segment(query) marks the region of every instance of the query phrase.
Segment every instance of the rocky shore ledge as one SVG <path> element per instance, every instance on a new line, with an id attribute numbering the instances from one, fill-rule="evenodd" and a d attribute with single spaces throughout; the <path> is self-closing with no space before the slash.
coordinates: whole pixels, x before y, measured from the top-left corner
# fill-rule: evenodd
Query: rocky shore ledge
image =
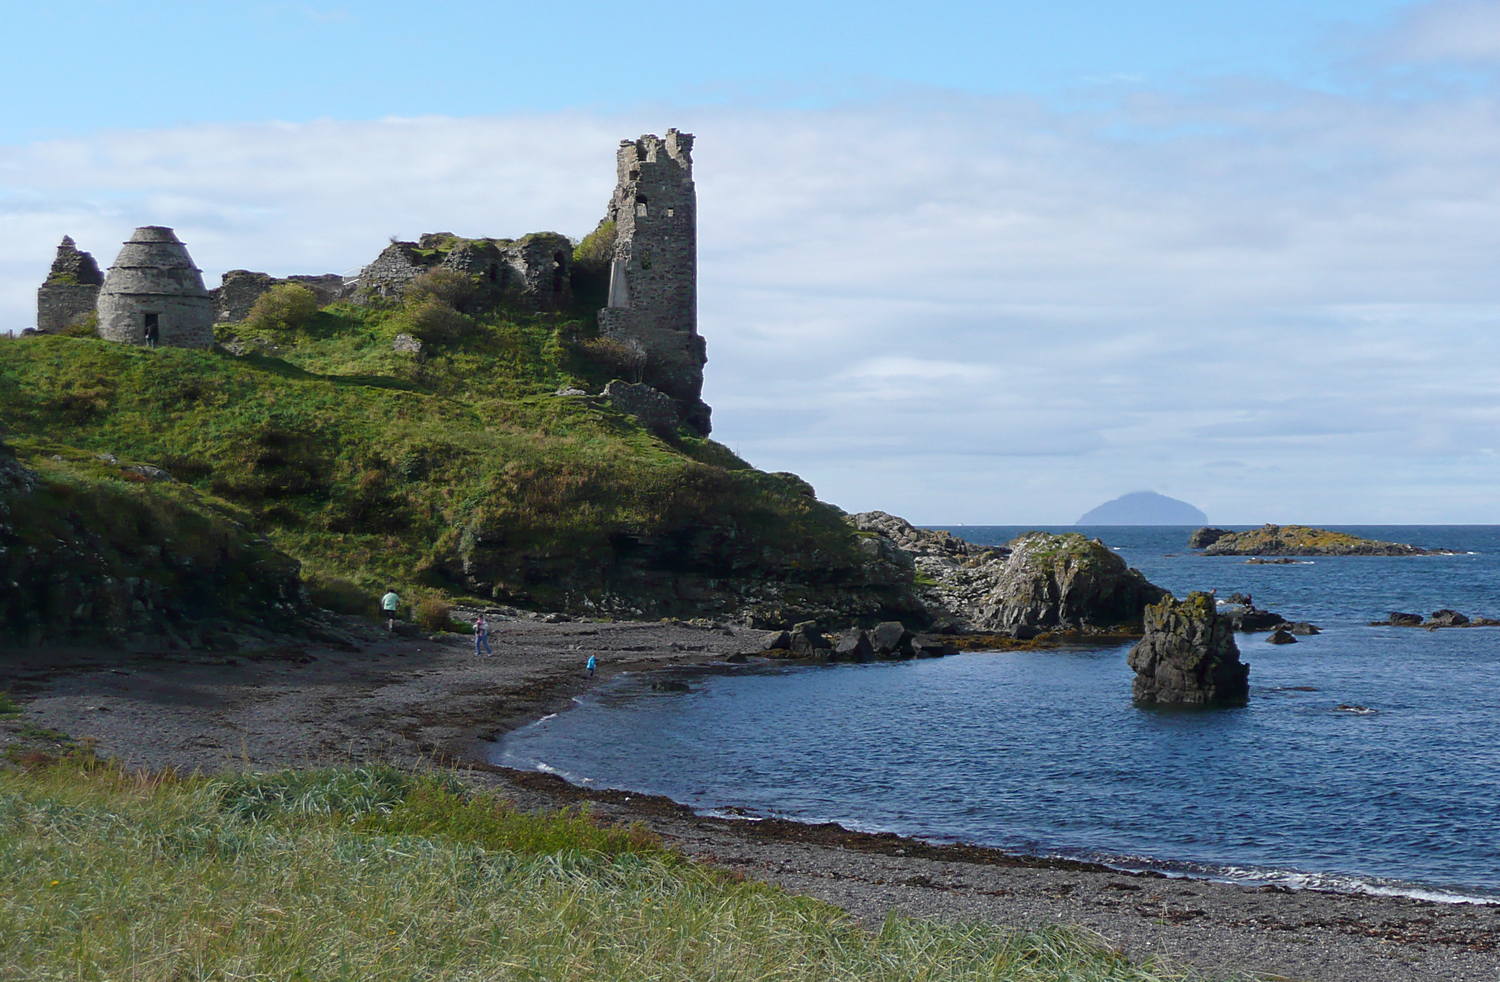
<path id="1" fill-rule="evenodd" d="M 850 831 L 839 826 L 699 817 L 667 800 L 632 793 L 578 789 L 546 775 L 497 768 L 484 763 L 485 740 L 567 705 L 572 696 L 618 672 L 682 668 L 729 659 L 763 633 L 713 624 L 504 621 L 494 630 L 495 657 L 476 659 L 465 637 L 388 636 L 356 620 L 345 621 L 343 645 L 287 642 L 231 655 L 178 651 L 121 655 L 117 650 L 48 649 L 0 654 L 0 690 L 12 692 L 24 712 L 0 723 L 0 744 L 26 752 L 56 752 L 64 734 L 94 741 L 97 751 L 134 767 L 213 771 L 313 766 L 380 760 L 412 767 L 455 766 L 471 781 L 495 787 L 525 808 L 588 802 L 601 816 L 644 823 L 689 855 L 835 903 L 877 926 L 887 912 L 1027 927 L 1064 923 L 1088 927 L 1133 956 L 1155 954 L 1201 967 L 1220 979 L 1236 973 L 1327 982 L 1492 982 L 1500 972 L 1500 906 L 1439 904 L 1415 899 L 1288 891 L 1125 873 L 1088 864 Z M 590 653 L 601 661 L 600 679 L 587 680 L 580 669 Z"/>
<path id="2" fill-rule="evenodd" d="M 1456 554 L 1451 550 L 1425 548 L 1407 544 L 1362 538 L 1345 533 L 1298 525 L 1267 524 L 1258 529 L 1236 532 L 1208 527 L 1198 529 L 1189 536 L 1189 547 L 1202 550 L 1205 556 L 1419 556 Z"/>

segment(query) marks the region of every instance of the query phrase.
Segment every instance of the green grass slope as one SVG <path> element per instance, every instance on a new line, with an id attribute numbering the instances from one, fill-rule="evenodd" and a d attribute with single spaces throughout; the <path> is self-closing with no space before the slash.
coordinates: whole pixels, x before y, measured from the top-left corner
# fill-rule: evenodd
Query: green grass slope
<path id="1" fill-rule="evenodd" d="M 432 315 L 430 308 L 373 309 L 340 305 L 317 314 L 304 328 L 255 331 L 241 324 L 220 331 L 228 351 L 146 350 L 87 338 L 35 337 L 0 343 L 0 415 L 6 438 L 25 462 L 103 454 L 164 469 L 178 482 L 242 511 L 250 528 L 267 535 L 318 580 L 346 581 L 367 592 L 396 587 L 573 611 L 649 615 L 743 615 L 771 625 L 807 616 L 854 619 L 912 613 L 909 573 L 863 550 L 837 510 L 818 502 L 796 477 L 757 472 L 719 445 L 682 432 L 666 442 L 595 400 L 554 395 L 564 385 L 595 392 L 617 371 L 610 342 L 590 336 L 587 321 L 556 315 Z M 427 337 L 420 356 L 392 349 L 400 332 Z"/>
<path id="2" fill-rule="evenodd" d="M 92 455 L 48 455 L 37 460 L 33 468 L 22 467 L 0 444 L 0 584 L 0 648 L 69 642 L 119 644 L 151 637 L 187 646 L 205 644 L 204 630 L 219 635 L 227 623 L 280 623 L 296 618 L 306 609 L 296 563 L 246 526 L 247 513 L 175 482 L 152 481 L 150 472 Z"/>
<path id="3" fill-rule="evenodd" d="M 1014 934 L 992 926 L 943 924 L 893 916 L 872 932 L 833 907 L 689 862 L 637 829 L 604 828 L 580 813 L 530 815 L 444 776 L 414 777 L 380 768 L 210 778 L 130 775 L 84 756 L 0 774 L 0 977 L 31 980 L 319 979 L 830 980 L 1074 982 L 1149 982 L 1184 976 L 1128 960 L 1064 929 Z"/>

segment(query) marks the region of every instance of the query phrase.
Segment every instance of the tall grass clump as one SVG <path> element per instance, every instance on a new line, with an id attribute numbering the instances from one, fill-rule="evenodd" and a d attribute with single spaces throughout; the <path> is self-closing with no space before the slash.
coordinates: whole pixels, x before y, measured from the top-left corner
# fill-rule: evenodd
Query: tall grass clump
<path id="1" fill-rule="evenodd" d="M 377 768 L 220 778 L 136 775 L 90 760 L 67 760 L 28 772 L 0 772 L 0 978 L 166 981 L 187 978 L 340 979 L 807 980 L 1082 982 L 1157 982 L 1186 976 L 1128 960 L 1071 930 L 1012 933 L 992 926 L 944 924 L 893 916 L 869 931 L 836 908 L 691 863 L 637 830 L 604 828 L 582 814 L 528 815 L 446 777 L 412 776 Z"/>

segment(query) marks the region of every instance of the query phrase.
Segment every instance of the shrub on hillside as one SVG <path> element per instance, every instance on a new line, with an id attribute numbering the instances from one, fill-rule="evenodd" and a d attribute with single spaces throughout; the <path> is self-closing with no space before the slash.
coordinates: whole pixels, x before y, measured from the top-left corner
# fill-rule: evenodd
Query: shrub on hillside
<path id="1" fill-rule="evenodd" d="M 414 607 L 413 618 L 417 625 L 427 631 L 451 631 L 453 626 L 451 605 L 440 599 L 428 598 L 420 601 Z"/>
<path id="2" fill-rule="evenodd" d="M 480 306 L 483 296 L 483 289 L 477 277 L 451 269 L 437 268 L 417 276 L 407 284 L 404 295 L 409 304 L 419 306 L 431 301 L 460 312 L 472 313 Z"/>
<path id="3" fill-rule="evenodd" d="M 296 330 L 306 326 L 319 309 L 317 297 L 309 288 L 298 284 L 286 283 L 273 286 L 256 300 L 246 318 L 245 323 L 255 329 L 282 332 Z"/>
<path id="4" fill-rule="evenodd" d="M 71 337 L 97 337 L 98 319 L 97 312 L 91 312 L 71 320 L 57 332 L 60 336 Z"/>
<path id="5" fill-rule="evenodd" d="M 418 303 L 410 304 L 402 316 L 408 332 L 428 343 L 444 343 L 456 340 L 472 329 L 473 323 L 471 319 L 453 308 L 435 299 L 429 298 Z"/>
<path id="6" fill-rule="evenodd" d="M 632 382 L 641 382 L 647 359 L 646 349 L 639 340 L 632 338 L 601 337 L 580 339 L 573 346 L 576 352 L 585 360 L 603 369 L 606 376 Z"/>

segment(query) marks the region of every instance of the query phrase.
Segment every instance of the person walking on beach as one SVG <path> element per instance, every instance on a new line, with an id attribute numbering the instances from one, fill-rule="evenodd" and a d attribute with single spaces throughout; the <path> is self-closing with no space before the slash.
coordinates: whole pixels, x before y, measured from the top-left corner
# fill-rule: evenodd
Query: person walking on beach
<path id="1" fill-rule="evenodd" d="M 400 602 L 400 597 L 393 589 L 389 589 L 381 599 L 381 612 L 386 619 L 388 632 L 393 632 L 395 623 L 398 619 L 398 610 Z"/>
<path id="2" fill-rule="evenodd" d="M 586 669 L 587 675 L 591 678 L 594 676 L 597 665 L 597 660 L 595 655 L 591 654 L 586 661 Z"/>
<path id="3" fill-rule="evenodd" d="M 475 616 L 473 624 L 475 651 L 476 657 L 485 654 L 493 655 L 493 651 L 488 640 L 489 631 L 485 615 L 481 612 Z"/>

